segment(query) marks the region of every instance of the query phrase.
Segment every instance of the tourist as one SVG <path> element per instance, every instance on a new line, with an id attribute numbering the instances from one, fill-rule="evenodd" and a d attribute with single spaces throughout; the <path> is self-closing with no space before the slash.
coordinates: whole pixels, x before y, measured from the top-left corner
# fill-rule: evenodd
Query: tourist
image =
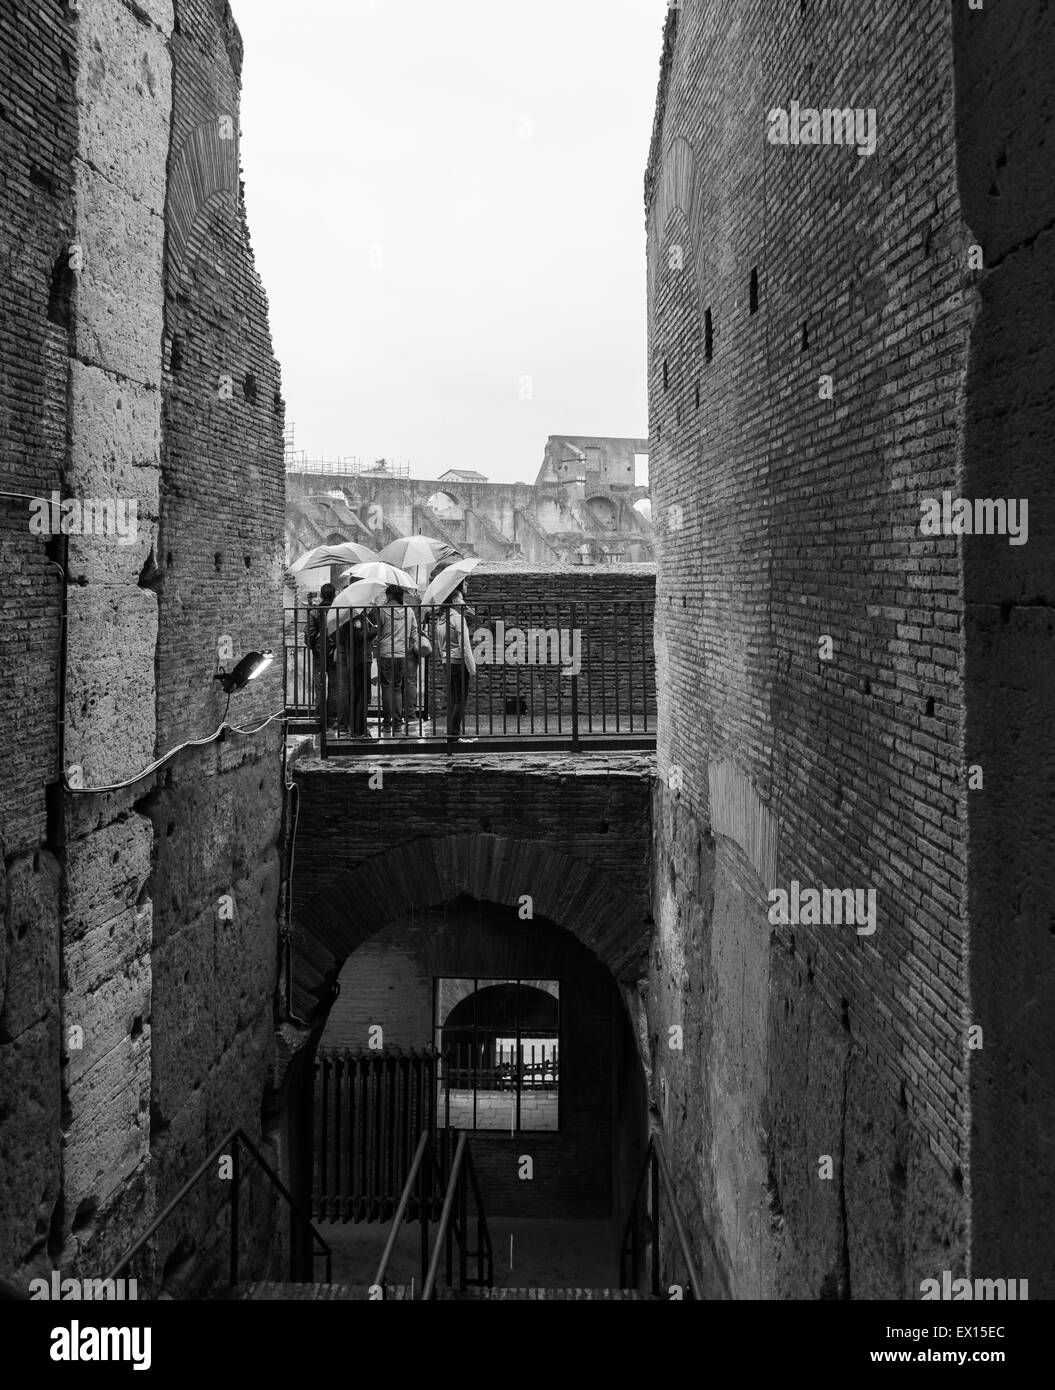
<path id="1" fill-rule="evenodd" d="M 350 617 L 341 626 L 338 647 L 339 672 L 338 677 L 339 700 L 338 721 L 349 725 L 353 738 L 364 738 L 368 736 L 367 717 L 370 690 L 371 646 L 379 630 L 363 608 L 350 610 Z"/>
<path id="2" fill-rule="evenodd" d="M 324 683 L 326 687 L 326 725 L 334 724 L 336 713 L 336 633 L 330 633 L 327 640 L 327 650 L 325 672 L 318 660 L 318 646 L 320 633 L 325 624 L 336 594 L 334 585 L 327 583 L 321 587 L 318 605 L 310 611 L 304 643 L 312 654 L 308 664 L 314 676 L 315 705 L 316 711 L 322 698 Z"/>
<path id="3" fill-rule="evenodd" d="M 471 638 L 466 615 L 473 611 L 465 605 L 464 582 L 453 591 L 444 604 L 434 609 L 426 621 L 430 622 L 446 674 L 447 733 L 449 738 L 465 742 L 473 741 L 461 737 L 465 710 L 472 675 L 475 671 L 476 665 L 471 646 Z"/>
<path id="4" fill-rule="evenodd" d="M 379 634 L 378 651 L 382 704 L 382 728 L 398 732 L 404 727 L 404 688 L 406 680 L 408 659 L 418 646 L 418 621 L 413 609 L 406 607 L 403 588 L 393 585 L 386 588 L 386 603 L 375 609 Z"/>

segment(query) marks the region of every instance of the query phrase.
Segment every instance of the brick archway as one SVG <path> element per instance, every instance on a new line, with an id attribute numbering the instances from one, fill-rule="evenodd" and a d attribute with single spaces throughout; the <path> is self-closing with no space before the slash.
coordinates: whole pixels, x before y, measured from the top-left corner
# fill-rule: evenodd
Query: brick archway
<path id="1" fill-rule="evenodd" d="M 605 874 L 579 859 L 561 853 L 542 843 L 480 833 L 421 838 L 401 844 L 363 862 L 295 911 L 293 998 L 296 1014 L 311 1025 L 328 1007 L 336 981 L 351 951 L 389 924 L 413 912 L 440 906 L 461 896 L 518 908 L 524 895 L 531 895 L 533 914 L 563 927 L 598 957 L 621 984 L 636 985 L 647 967 L 649 926 L 633 899 Z"/>

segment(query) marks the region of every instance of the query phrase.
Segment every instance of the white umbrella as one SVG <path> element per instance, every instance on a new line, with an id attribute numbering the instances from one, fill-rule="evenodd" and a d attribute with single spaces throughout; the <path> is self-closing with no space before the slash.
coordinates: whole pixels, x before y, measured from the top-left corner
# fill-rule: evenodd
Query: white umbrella
<path id="1" fill-rule="evenodd" d="M 355 565 L 347 572 L 355 578 L 377 581 L 384 586 L 391 586 L 414 589 L 418 586 L 411 575 L 393 565 L 375 561 Z"/>
<path id="2" fill-rule="evenodd" d="M 316 547 L 299 558 L 291 567 L 293 573 L 340 564 L 377 560 L 377 553 L 369 547 L 356 542 L 345 542 L 338 545 L 324 545 Z"/>
<path id="3" fill-rule="evenodd" d="M 481 562 L 478 556 L 452 562 L 435 575 L 422 597 L 422 607 L 442 604 L 464 580 Z"/>
<path id="4" fill-rule="evenodd" d="M 369 607 L 384 593 L 386 586 L 385 582 L 369 579 L 362 579 L 350 585 L 339 594 L 330 607 L 327 618 L 328 630 L 332 632 L 338 624 L 347 621 L 354 609 Z"/>

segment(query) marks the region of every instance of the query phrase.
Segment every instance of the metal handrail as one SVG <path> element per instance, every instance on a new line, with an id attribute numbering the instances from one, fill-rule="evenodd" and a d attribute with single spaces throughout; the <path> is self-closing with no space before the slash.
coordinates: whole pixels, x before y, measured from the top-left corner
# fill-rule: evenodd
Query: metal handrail
<path id="1" fill-rule="evenodd" d="M 233 1172 L 231 1180 L 231 1227 L 230 1282 L 232 1286 L 238 1283 L 239 1188 L 241 1171 L 238 1161 L 237 1143 L 243 1143 L 274 1186 L 285 1200 L 292 1214 L 307 1227 L 315 1243 L 320 1246 L 326 1260 L 326 1284 L 332 1283 L 332 1253 L 329 1245 L 302 1211 L 281 1180 L 240 1127 L 235 1127 L 223 1138 L 110 1272 L 106 1278 L 113 1280 L 125 1269 L 161 1226 L 183 1202 L 191 1191 L 227 1148 L 233 1145 Z"/>
<path id="2" fill-rule="evenodd" d="M 470 1181 L 477 1210 L 478 1245 L 476 1252 L 478 1264 L 478 1283 L 483 1284 L 483 1265 L 486 1258 L 488 1287 L 493 1286 L 493 1249 L 469 1148 L 467 1131 L 460 1131 L 436 1235 L 432 1257 L 422 1289 L 421 1300 L 428 1301 L 434 1297 L 436 1281 L 441 1255 L 449 1239 L 447 1229 L 451 1227 L 455 1197 L 459 1199 L 461 1236 L 460 1245 L 460 1286 L 463 1290 L 468 1284 L 466 1266 L 468 1253 L 465 1246 L 466 1228 L 466 1180 Z"/>
<path id="3" fill-rule="evenodd" d="M 426 1129 L 421 1134 L 391 1226 L 387 1240 L 372 1285 L 384 1288 L 388 1265 L 394 1250 L 417 1177 L 430 1143 L 430 1132 Z M 421 1218 L 427 1220 L 427 1212 Z"/>
<path id="4" fill-rule="evenodd" d="M 691 1251 L 660 1136 L 654 1132 L 650 1135 L 644 1161 L 631 1203 L 620 1249 L 620 1287 L 628 1287 L 626 1279 L 626 1264 L 628 1253 L 631 1259 L 631 1287 L 637 1287 L 639 1271 L 637 1230 L 638 1206 L 646 1177 L 651 1176 L 652 1233 L 651 1244 L 651 1293 L 656 1297 L 660 1295 L 659 1278 L 659 1193 L 661 1188 L 666 1199 L 680 1252 L 688 1274 L 690 1298 L 700 1300 L 702 1293 L 702 1279 Z"/>

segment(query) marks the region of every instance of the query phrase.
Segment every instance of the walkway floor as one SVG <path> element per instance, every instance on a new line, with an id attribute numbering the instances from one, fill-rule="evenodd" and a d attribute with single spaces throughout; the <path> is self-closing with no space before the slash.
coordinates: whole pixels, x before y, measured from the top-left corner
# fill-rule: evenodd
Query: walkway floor
<path id="1" fill-rule="evenodd" d="M 603 1288 L 617 1287 L 619 1275 L 615 1223 L 605 1220 L 549 1220 L 492 1217 L 487 1220 L 495 1254 L 494 1281 L 496 1288 L 531 1288 L 559 1286 Z M 371 1283 L 389 1231 L 387 1224 L 367 1224 L 316 1222 L 317 1228 L 333 1249 L 333 1278 L 336 1283 L 360 1285 Z M 388 1283 L 409 1284 L 412 1278 L 420 1283 L 419 1252 L 420 1227 L 409 1223 L 403 1230 L 388 1272 Z M 475 1225 L 470 1225 L 470 1240 L 475 1238 Z M 512 1236 L 512 1267 L 509 1257 Z"/>

